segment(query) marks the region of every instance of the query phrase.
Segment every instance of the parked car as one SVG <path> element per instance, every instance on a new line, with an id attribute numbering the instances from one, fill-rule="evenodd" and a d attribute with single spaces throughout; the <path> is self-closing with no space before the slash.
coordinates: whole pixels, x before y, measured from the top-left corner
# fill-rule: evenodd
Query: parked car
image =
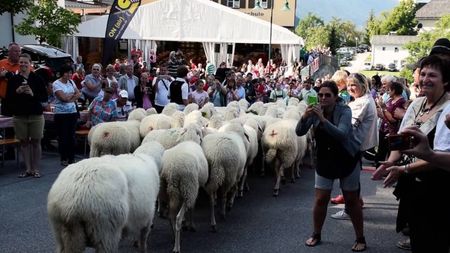
<path id="1" fill-rule="evenodd" d="M 35 69 L 45 68 L 50 71 L 50 80 L 53 80 L 57 78 L 61 67 L 65 64 L 73 64 L 73 61 L 71 55 L 65 52 L 58 48 L 47 45 L 31 44 L 26 44 L 28 45 L 23 45 L 21 49 L 22 53 L 26 53 L 30 55 Z"/>
<path id="2" fill-rule="evenodd" d="M 339 60 L 339 66 L 344 67 L 345 66 L 349 66 L 350 64 L 350 62 L 344 58 L 343 58 Z"/>
<path id="3" fill-rule="evenodd" d="M 363 52 L 370 52 L 371 50 L 370 46 L 366 44 L 360 44 L 359 46 L 358 44 L 358 49 Z"/>
<path id="4" fill-rule="evenodd" d="M 365 62 L 363 68 L 363 70 L 372 70 L 372 64 L 369 62 Z"/>
<path id="5" fill-rule="evenodd" d="M 388 68 L 387 66 L 388 71 L 393 71 L 391 72 L 396 71 L 397 71 L 396 66 L 394 63 L 392 63 L 388 64 Z"/>
<path id="6" fill-rule="evenodd" d="M 384 70 L 385 68 L 383 64 L 376 64 L 374 68 L 375 70 L 380 71 Z"/>

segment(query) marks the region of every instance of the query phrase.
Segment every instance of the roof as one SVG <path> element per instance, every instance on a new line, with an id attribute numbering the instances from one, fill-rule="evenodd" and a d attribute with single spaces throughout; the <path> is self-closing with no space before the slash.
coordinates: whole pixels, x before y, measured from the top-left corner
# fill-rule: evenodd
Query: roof
<path id="1" fill-rule="evenodd" d="M 71 57 L 71 55 L 65 52 L 58 48 L 43 44 L 26 44 L 21 47 L 24 49 L 26 49 L 31 51 L 37 54 L 45 55 L 50 58 L 54 58 Z"/>
<path id="2" fill-rule="evenodd" d="M 161 0 L 140 6 L 135 15 L 129 24 L 122 37 L 124 39 L 133 39 L 163 41 L 210 42 L 219 43 L 244 43 L 269 44 L 270 22 L 265 21 L 209 0 Z M 82 37 L 87 37 L 104 38 L 108 16 L 106 15 L 81 23 L 78 27 L 78 32 L 73 36 Z M 287 29 L 273 23 L 272 30 L 272 44 L 283 44 L 298 45 L 303 44 L 303 39 Z"/>
<path id="3" fill-rule="evenodd" d="M 449 14 L 450 12 L 450 0 L 431 0 L 430 2 L 425 5 L 416 12 L 416 18 L 419 19 L 438 19 L 445 15 Z"/>
<path id="4" fill-rule="evenodd" d="M 416 36 L 402 35 L 373 35 L 371 39 L 371 44 L 372 46 L 381 45 L 403 45 L 409 42 L 416 41 L 420 39 Z"/>

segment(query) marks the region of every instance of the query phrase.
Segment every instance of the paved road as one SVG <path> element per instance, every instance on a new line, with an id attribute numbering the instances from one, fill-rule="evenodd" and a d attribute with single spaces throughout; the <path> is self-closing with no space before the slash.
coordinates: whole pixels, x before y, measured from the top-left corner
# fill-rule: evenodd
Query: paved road
<path id="1" fill-rule="evenodd" d="M 351 73 L 354 73 L 362 71 L 364 66 L 364 63 L 369 55 L 372 53 L 370 52 L 366 52 L 364 53 L 356 54 L 353 60 L 351 61 L 350 62 L 350 66 L 346 67 L 343 68 L 347 70 Z"/>
<path id="2" fill-rule="evenodd" d="M 315 248 L 304 247 L 304 242 L 312 231 L 312 215 L 311 210 L 313 198 L 314 170 L 305 169 L 301 178 L 294 184 L 287 184 L 281 188 L 280 196 L 276 198 L 271 196 L 272 178 L 268 176 L 264 178 L 249 176 L 251 191 L 237 201 L 226 221 L 218 221 L 218 233 L 210 233 L 208 223 L 209 219 L 207 203 L 204 194 L 200 196 L 195 217 L 198 232 L 182 232 L 182 252 L 189 252 L 304 252 L 349 252 L 354 239 L 353 229 L 350 222 L 327 218 L 323 233 L 323 243 Z M 45 153 L 42 162 L 43 177 L 39 179 L 20 179 L 16 177 L 17 171 L 12 161 L 8 161 L 5 167 L 0 168 L 0 253 L 43 253 L 54 252 L 55 242 L 49 226 L 46 211 L 46 199 L 48 191 L 61 169 L 56 153 Z M 404 252 L 393 245 L 403 236 L 394 233 L 397 204 L 392 195 L 392 189 L 384 189 L 369 179 L 369 173 L 362 172 L 362 190 L 365 202 L 364 216 L 366 236 L 370 252 Z M 171 252 L 173 243 L 168 221 L 155 217 L 155 226 L 151 233 L 149 245 L 151 252 Z M 138 252 L 131 247 L 129 241 L 122 241 L 119 252 Z M 336 212 L 341 206 L 330 205 L 329 214 Z M 88 252 L 94 252 L 91 248 Z"/>

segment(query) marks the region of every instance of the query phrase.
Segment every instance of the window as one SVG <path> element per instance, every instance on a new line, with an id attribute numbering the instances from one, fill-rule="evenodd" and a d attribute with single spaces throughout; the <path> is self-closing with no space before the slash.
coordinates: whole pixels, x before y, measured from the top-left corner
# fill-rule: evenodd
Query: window
<path id="1" fill-rule="evenodd" d="M 386 47 L 382 47 L 382 51 L 385 51 L 386 49 Z"/>
<path id="2" fill-rule="evenodd" d="M 237 9 L 241 8 L 240 7 L 240 0 L 228 0 L 227 2 L 227 6 L 230 7 Z"/>
<path id="3" fill-rule="evenodd" d="M 394 50 L 394 52 L 399 52 L 399 48 L 397 47 L 395 47 Z"/>
<path id="4" fill-rule="evenodd" d="M 261 2 L 261 7 L 265 9 L 269 8 L 269 3 L 267 3 L 271 0 L 260 0 Z"/>

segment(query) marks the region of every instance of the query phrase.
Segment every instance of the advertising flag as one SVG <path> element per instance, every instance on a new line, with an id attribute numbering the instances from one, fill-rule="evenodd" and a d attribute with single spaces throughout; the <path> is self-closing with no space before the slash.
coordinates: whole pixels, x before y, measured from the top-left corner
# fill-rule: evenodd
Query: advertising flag
<path id="1" fill-rule="evenodd" d="M 115 0 L 112 4 L 106 28 L 105 35 L 103 52 L 102 63 L 105 66 L 110 62 L 118 40 L 121 38 L 127 27 L 130 22 L 137 11 L 141 3 L 141 0 Z"/>

